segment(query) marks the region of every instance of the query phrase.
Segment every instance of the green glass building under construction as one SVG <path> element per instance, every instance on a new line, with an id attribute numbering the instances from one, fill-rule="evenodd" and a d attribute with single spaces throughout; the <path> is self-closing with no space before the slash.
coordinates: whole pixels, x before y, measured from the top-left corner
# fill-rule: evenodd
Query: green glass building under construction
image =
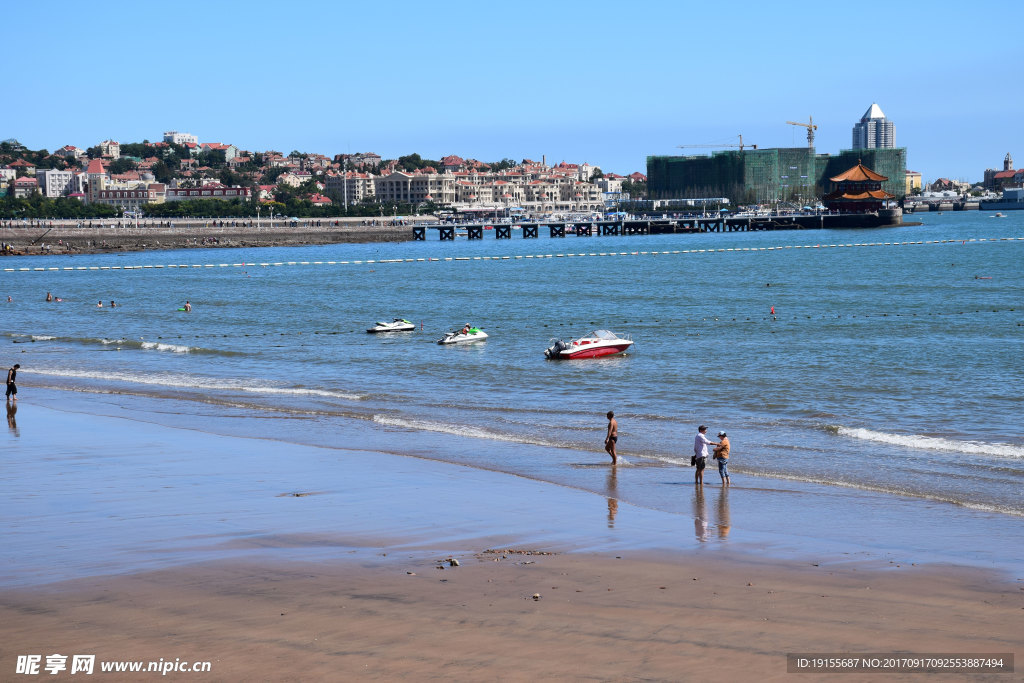
<path id="1" fill-rule="evenodd" d="M 766 204 L 785 202 L 805 204 L 814 202 L 832 189 L 829 178 L 840 174 L 860 162 L 889 179 L 882 185 L 883 189 L 899 198 L 905 196 L 906 148 L 890 148 L 843 150 L 838 155 L 816 154 L 813 148 L 774 148 L 716 152 L 709 156 L 649 156 L 647 160 L 648 194 L 651 199 L 680 199 L 726 197 L 734 204 Z"/>

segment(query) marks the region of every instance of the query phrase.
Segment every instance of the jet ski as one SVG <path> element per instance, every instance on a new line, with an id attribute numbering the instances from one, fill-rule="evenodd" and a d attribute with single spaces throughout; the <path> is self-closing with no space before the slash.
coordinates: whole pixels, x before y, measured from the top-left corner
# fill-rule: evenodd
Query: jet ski
<path id="1" fill-rule="evenodd" d="M 367 329 L 367 333 L 393 332 L 403 331 L 414 331 L 416 326 L 413 322 L 400 318 L 396 318 L 391 322 L 377 322 L 375 326 Z"/>
<path id="2" fill-rule="evenodd" d="M 488 337 L 487 333 L 480 329 L 475 327 L 471 327 L 466 334 L 461 331 L 446 333 L 437 343 L 442 345 L 453 344 L 468 343 L 486 340 Z"/>
<path id="3" fill-rule="evenodd" d="M 596 330 L 589 335 L 564 341 L 559 339 L 554 341 L 553 345 L 545 350 L 545 357 L 549 359 L 564 359 L 593 358 L 624 353 L 634 342 L 628 338 L 620 337 L 614 333 L 607 330 Z"/>

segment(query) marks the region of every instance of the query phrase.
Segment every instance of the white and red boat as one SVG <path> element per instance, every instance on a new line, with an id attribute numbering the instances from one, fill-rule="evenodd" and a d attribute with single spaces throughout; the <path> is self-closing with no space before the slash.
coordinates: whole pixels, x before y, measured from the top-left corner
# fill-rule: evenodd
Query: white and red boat
<path id="1" fill-rule="evenodd" d="M 589 335 L 567 341 L 555 340 L 553 345 L 545 351 L 545 357 L 549 359 L 564 359 L 593 358 L 624 353 L 634 342 L 629 338 L 621 337 L 607 330 L 597 330 Z"/>

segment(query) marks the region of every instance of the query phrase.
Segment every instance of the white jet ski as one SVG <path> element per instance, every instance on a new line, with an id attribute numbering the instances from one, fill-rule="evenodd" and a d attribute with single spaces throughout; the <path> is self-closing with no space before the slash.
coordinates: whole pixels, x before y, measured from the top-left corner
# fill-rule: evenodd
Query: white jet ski
<path id="1" fill-rule="evenodd" d="M 400 318 L 396 318 L 391 322 L 377 322 L 375 326 L 367 329 L 367 333 L 394 332 L 414 331 L 416 326 L 413 322 Z"/>
<path id="2" fill-rule="evenodd" d="M 451 344 L 469 343 L 486 340 L 488 337 L 487 333 L 480 329 L 472 326 L 466 334 L 461 331 L 455 332 L 447 332 L 437 343 L 442 345 Z"/>

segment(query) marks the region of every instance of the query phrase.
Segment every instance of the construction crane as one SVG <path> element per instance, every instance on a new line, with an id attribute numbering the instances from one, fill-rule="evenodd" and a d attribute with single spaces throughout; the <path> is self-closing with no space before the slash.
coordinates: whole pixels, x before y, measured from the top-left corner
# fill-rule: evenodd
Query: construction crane
<path id="1" fill-rule="evenodd" d="M 738 135 L 739 144 L 707 144 L 685 145 L 679 145 L 678 148 L 734 148 L 738 147 L 741 153 L 745 147 L 750 147 L 756 150 L 758 145 L 746 145 L 744 144 L 742 135 Z"/>
<path id="2" fill-rule="evenodd" d="M 819 127 L 813 123 L 813 117 L 809 117 L 809 123 L 803 123 L 791 121 L 785 122 L 788 124 L 807 128 L 807 133 L 808 147 L 813 149 L 814 145 L 815 130 Z"/>

